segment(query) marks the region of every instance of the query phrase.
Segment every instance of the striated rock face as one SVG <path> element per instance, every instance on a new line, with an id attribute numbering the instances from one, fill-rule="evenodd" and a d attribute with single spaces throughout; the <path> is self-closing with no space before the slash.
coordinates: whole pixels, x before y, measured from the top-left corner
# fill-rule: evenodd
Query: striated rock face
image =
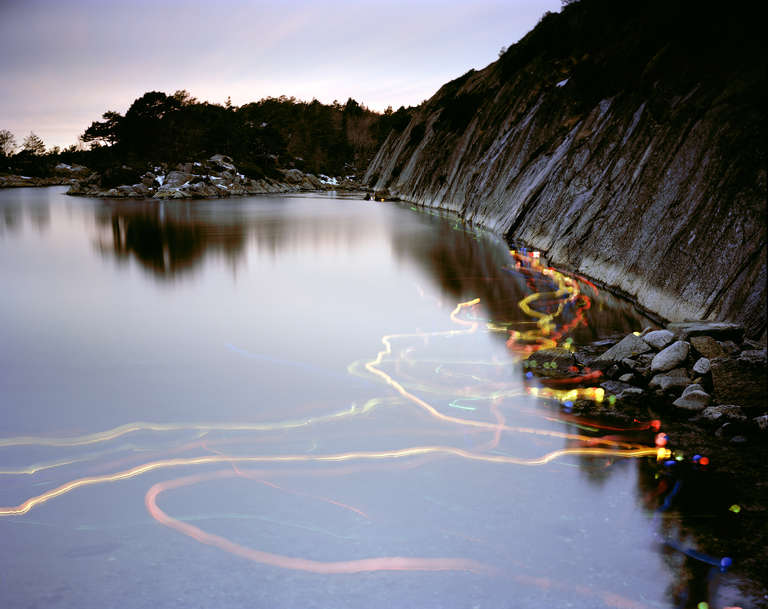
<path id="1" fill-rule="evenodd" d="M 766 173 L 761 131 L 765 83 L 765 57 L 756 44 L 748 11 L 726 19 L 713 1 L 698 3 L 695 11 L 680 0 L 648 2 L 641 11 L 632 3 L 584 0 L 545 17 L 533 32 L 482 71 L 472 71 L 447 84 L 419 108 L 404 131 L 391 133 L 366 171 L 364 182 L 375 189 L 417 204 L 447 209 L 545 253 L 554 264 L 573 268 L 627 293 L 642 305 L 672 321 L 695 319 L 736 321 L 744 326 L 749 337 L 766 339 Z"/>

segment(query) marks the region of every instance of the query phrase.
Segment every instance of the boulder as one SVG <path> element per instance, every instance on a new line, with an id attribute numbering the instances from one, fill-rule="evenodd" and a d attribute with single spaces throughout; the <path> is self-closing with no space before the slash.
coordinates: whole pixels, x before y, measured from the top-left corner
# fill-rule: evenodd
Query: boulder
<path id="1" fill-rule="evenodd" d="M 639 398 L 645 393 L 643 389 L 629 385 L 628 383 L 617 381 L 607 381 L 600 384 L 600 385 L 605 391 L 605 392 L 616 396 L 617 399 L 625 401 L 632 398 Z"/>
<path id="2" fill-rule="evenodd" d="M 734 405 L 719 405 L 715 406 L 709 406 L 702 410 L 698 419 L 707 422 L 712 422 L 733 421 L 744 422 L 748 419 L 744 414 L 743 410 L 738 406 Z"/>
<path id="3" fill-rule="evenodd" d="M 300 170 L 296 169 L 290 169 L 283 172 L 285 181 L 289 184 L 300 184 L 304 179 L 304 174 Z"/>
<path id="4" fill-rule="evenodd" d="M 738 404 L 747 409 L 764 411 L 768 403 L 768 383 L 766 379 L 766 366 L 753 360 L 749 356 L 743 359 L 734 357 L 719 357 L 711 360 L 711 369 L 714 399 L 719 403 Z"/>
<path id="5" fill-rule="evenodd" d="M 687 322 L 675 322 L 667 325 L 667 329 L 674 333 L 675 337 L 679 340 L 685 341 L 694 336 L 708 336 L 720 340 L 732 340 L 739 342 L 743 339 L 744 333 L 744 327 L 738 324 L 723 322 L 697 321 L 689 321 Z"/>
<path id="6" fill-rule="evenodd" d="M 695 336 L 690 338 L 690 342 L 694 350 L 703 357 L 711 359 L 725 355 L 725 352 L 719 342 L 709 336 Z"/>
<path id="7" fill-rule="evenodd" d="M 210 165 L 215 169 L 219 171 L 229 171 L 236 173 L 237 171 L 232 158 L 228 156 L 220 154 L 215 154 L 209 158 L 208 163 Z"/>
<path id="8" fill-rule="evenodd" d="M 719 344 L 724 351 L 725 355 L 737 354 L 741 350 L 738 344 L 731 340 L 725 341 L 718 341 Z"/>
<path id="9" fill-rule="evenodd" d="M 665 372 L 680 366 L 688 357 L 690 346 L 687 342 L 678 340 L 662 350 L 654 357 L 651 363 L 651 372 Z"/>
<path id="10" fill-rule="evenodd" d="M 634 334 L 630 334 L 596 358 L 595 363 L 600 363 L 604 364 L 620 362 L 621 360 L 651 351 L 651 347 L 641 338 Z"/>
<path id="11" fill-rule="evenodd" d="M 530 355 L 523 363 L 524 367 L 529 369 L 538 376 L 551 377 L 560 377 L 572 375 L 571 367 L 575 365 L 575 359 L 573 355 L 569 350 L 560 348 L 553 348 L 549 349 L 542 349 Z"/>
<path id="12" fill-rule="evenodd" d="M 674 338 L 674 334 L 668 330 L 656 330 L 643 335 L 643 340 L 657 351 L 661 350 L 673 342 Z"/>
<path id="13" fill-rule="evenodd" d="M 707 357 L 702 357 L 697 360 L 692 369 L 695 374 L 701 375 L 705 375 L 709 373 L 711 366 L 710 361 Z"/>
<path id="14" fill-rule="evenodd" d="M 759 349 L 757 350 L 746 350 L 741 352 L 738 357 L 738 360 L 748 365 L 761 365 L 765 368 L 768 358 L 768 354 L 766 349 Z"/>
<path id="15" fill-rule="evenodd" d="M 627 373 L 620 376 L 619 375 L 618 381 L 631 384 L 635 377 L 636 376 L 632 373 Z"/>
<path id="16" fill-rule="evenodd" d="M 193 179 L 193 175 L 189 173 L 177 171 L 170 171 L 167 175 L 163 183 L 163 188 L 176 188 L 180 187 L 186 183 Z"/>
<path id="17" fill-rule="evenodd" d="M 687 410 L 698 411 L 702 410 L 708 406 L 711 400 L 711 396 L 706 392 L 699 390 L 693 390 L 686 392 L 684 391 L 682 396 L 672 403 L 675 407 Z"/>
<path id="18" fill-rule="evenodd" d="M 682 391 L 681 397 L 685 397 L 685 396 L 693 391 L 704 391 L 703 387 L 697 383 L 693 383 L 689 385 Z"/>
<path id="19" fill-rule="evenodd" d="M 677 393 L 692 383 L 685 368 L 678 368 L 663 374 L 656 374 L 649 382 L 649 389 L 658 389 L 665 393 L 670 392 Z"/>
<path id="20" fill-rule="evenodd" d="M 153 188 L 159 185 L 156 180 L 155 174 L 151 172 L 147 172 L 141 176 L 141 183 L 145 185 L 148 189 L 149 187 Z"/>
<path id="21" fill-rule="evenodd" d="M 621 363 L 624 368 L 629 370 L 644 377 L 650 376 L 650 366 L 655 354 L 649 353 L 645 353 L 634 357 L 622 359 Z"/>

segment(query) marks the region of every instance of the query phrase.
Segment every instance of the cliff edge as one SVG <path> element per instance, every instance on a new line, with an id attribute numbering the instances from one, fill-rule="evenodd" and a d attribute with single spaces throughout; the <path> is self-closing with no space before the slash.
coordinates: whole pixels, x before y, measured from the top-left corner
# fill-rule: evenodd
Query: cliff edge
<path id="1" fill-rule="evenodd" d="M 420 205 L 452 210 L 513 240 L 544 251 L 553 264 L 576 269 L 628 294 L 641 305 L 673 321 L 689 319 L 727 320 L 743 324 L 749 337 L 766 340 L 766 165 L 765 161 L 766 51 L 758 19 L 744 10 L 726 12 L 718 2 L 652 1 L 641 4 L 606 0 L 583 0 L 566 4 L 560 13 L 547 13 L 530 33 L 482 71 L 472 71 L 445 85 L 419 108 L 404 130 L 391 132 L 365 173 L 364 183 Z"/>

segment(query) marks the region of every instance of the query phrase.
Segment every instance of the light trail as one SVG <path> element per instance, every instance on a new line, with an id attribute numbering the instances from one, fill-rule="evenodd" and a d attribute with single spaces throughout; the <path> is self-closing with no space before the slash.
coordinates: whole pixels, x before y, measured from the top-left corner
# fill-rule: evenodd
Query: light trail
<path id="1" fill-rule="evenodd" d="M 132 468 L 111 474 L 86 477 L 70 481 L 44 493 L 30 498 L 15 506 L 0 507 L 0 516 L 21 515 L 36 507 L 79 488 L 130 479 L 156 470 L 179 467 L 223 463 L 289 463 L 306 462 L 333 463 L 357 460 L 393 459 L 432 454 L 455 456 L 474 461 L 527 466 L 543 465 L 561 457 L 569 455 L 596 456 L 611 456 L 629 458 L 656 456 L 657 448 L 645 448 L 629 450 L 620 450 L 597 448 L 568 448 L 552 451 L 541 457 L 528 459 L 497 455 L 485 455 L 447 446 L 419 446 L 399 450 L 343 453 L 323 455 L 275 455 L 241 456 L 213 455 L 189 458 L 177 458 L 149 462 Z"/>
<path id="2" fill-rule="evenodd" d="M 228 469 L 210 474 L 195 475 L 153 485 L 145 495 L 145 504 L 152 517 L 162 524 L 178 531 L 204 544 L 214 546 L 238 556 L 256 562 L 282 568 L 324 574 L 358 573 L 376 571 L 468 571 L 476 573 L 493 574 L 496 570 L 492 567 L 471 559 L 457 558 L 381 557 L 344 561 L 322 561 L 286 556 L 249 548 L 233 542 L 223 537 L 203 531 L 198 527 L 171 517 L 157 505 L 157 496 L 165 491 L 216 478 L 231 477 L 236 474 Z"/>

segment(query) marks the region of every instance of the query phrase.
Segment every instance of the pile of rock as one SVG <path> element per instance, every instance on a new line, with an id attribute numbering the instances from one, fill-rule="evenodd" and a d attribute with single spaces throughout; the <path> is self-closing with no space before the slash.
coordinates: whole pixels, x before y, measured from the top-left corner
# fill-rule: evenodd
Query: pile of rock
<path id="1" fill-rule="evenodd" d="M 766 385 L 766 347 L 745 338 L 743 327 L 736 324 L 699 321 L 672 323 L 662 330 L 646 330 L 629 334 L 598 355 L 585 350 L 574 355 L 579 364 L 602 370 L 607 380 L 600 384 L 607 394 L 615 396 L 617 409 L 624 403 L 636 405 L 640 401 L 651 408 L 668 410 L 715 428 L 718 436 L 729 438 L 734 442 L 744 441 L 751 431 L 768 431 L 768 389 Z"/>
<path id="2" fill-rule="evenodd" d="M 358 187 L 356 183 L 349 179 L 340 180 L 304 173 L 297 169 L 282 170 L 283 180 L 269 178 L 255 179 L 249 178 L 238 171 L 232 159 L 225 155 L 217 154 L 202 162 L 178 164 L 175 169 L 170 171 L 164 166 L 158 166 L 142 175 L 137 183 L 122 185 L 110 188 L 103 188 L 99 174 L 93 173 L 74 183 L 66 194 L 110 198 L 200 199 L 205 198 L 215 198 L 254 194 L 294 192 L 309 190 L 319 190 L 354 189 Z"/>

